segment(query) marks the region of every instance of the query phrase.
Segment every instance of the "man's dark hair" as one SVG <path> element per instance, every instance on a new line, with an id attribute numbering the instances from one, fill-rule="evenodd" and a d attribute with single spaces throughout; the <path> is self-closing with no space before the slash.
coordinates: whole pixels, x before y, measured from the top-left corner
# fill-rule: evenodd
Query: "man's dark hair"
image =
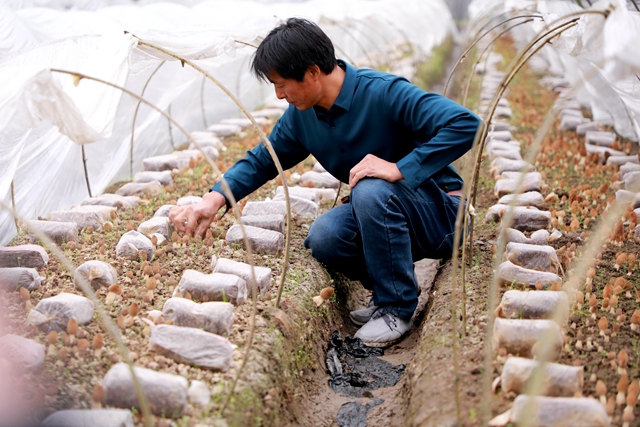
<path id="1" fill-rule="evenodd" d="M 267 81 L 269 73 L 275 72 L 283 78 L 303 81 L 304 75 L 310 66 L 317 65 L 324 74 L 330 74 L 337 64 L 333 44 L 324 32 L 313 22 L 298 18 L 289 18 L 286 22 L 273 29 L 262 42 L 259 46 L 252 60 L 251 69 L 257 78 Z"/>

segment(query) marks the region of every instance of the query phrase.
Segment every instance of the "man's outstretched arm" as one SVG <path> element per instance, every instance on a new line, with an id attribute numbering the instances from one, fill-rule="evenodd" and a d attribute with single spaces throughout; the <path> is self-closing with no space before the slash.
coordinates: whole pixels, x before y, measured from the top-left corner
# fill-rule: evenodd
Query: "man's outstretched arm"
<path id="1" fill-rule="evenodd" d="M 238 201 L 252 192 L 277 175 L 277 169 L 264 143 L 261 143 L 248 152 L 246 157 L 238 161 L 224 173 L 224 177 L 228 184 L 234 197 Z M 177 231 L 196 236 L 203 236 L 218 212 L 223 207 L 231 208 L 220 182 L 211 188 L 209 193 L 203 196 L 203 200 L 196 204 L 185 206 L 175 207 L 170 211 L 169 221 L 175 225 Z M 290 127 L 287 112 L 282 118 L 278 121 L 269 138 L 284 169 L 289 169 L 305 159 L 310 154 L 297 140 Z"/>

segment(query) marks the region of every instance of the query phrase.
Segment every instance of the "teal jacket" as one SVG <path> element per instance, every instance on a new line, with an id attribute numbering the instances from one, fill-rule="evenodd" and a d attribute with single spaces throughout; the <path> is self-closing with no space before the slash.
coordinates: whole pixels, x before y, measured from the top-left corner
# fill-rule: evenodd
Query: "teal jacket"
<path id="1" fill-rule="evenodd" d="M 339 59 L 339 64 L 346 72 L 343 86 L 334 104 L 328 111 L 318 107 L 301 111 L 291 105 L 275 125 L 269 138 L 285 171 L 312 155 L 327 171 L 342 182 L 348 183 L 350 170 L 368 154 L 372 154 L 397 165 L 405 180 L 415 189 L 432 178 L 442 188 L 448 191 L 462 188 L 462 179 L 450 164 L 470 149 L 481 120 L 471 111 L 440 95 L 423 91 L 404 78 L 368 69 L 357 69 Z M 263 141 L 223 174 L 236 200 L 240 200 L 277 175 L 277 171 Z M 211 190 L 222 193 L 221 184 L 217 183 Z"/>

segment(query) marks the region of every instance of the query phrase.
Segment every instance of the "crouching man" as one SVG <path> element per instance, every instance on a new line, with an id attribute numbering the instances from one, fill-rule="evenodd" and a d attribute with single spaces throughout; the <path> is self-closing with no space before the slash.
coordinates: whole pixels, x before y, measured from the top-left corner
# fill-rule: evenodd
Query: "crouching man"
<path id="1" fill-rule="evenodd" d="M 455 220 L 463 181 L 450 164 L 471 148 L 480 120 L 469 110 L 440 95 L 425 92 L 401 77 L 367 69 L 357 69 L 336 57 L 331 41 L 317 25 L 307 20 L 292 18 L 271 31 L 256 51 L 251 67 L 256 77 L 272 82 L 278 99 L 285 99 L 290 105 L 273 129 L 269 138 L 285 170 L 291 168 L 312 154 L 329 173 L 350 187 L 350 201 L 320 215 L 312 225 L 304 244 L 316 259 L 330 269 L 341 272 L 374 291 L 369 306 L 351 313 L 352 322 L 362 326 L 356 334 L 366 345 L 380 347 L 388 346 L 398 341 L 411 327 L 410 320 L 419 301 L 412 263 L 423 258 L 449 258 L 452 252 Z M 277 170 L 265 146 L 261 143 L 224 173 L 235 199 L 240 200 L 277 175 Z M 228 203 L 218 182 L 199 204 L 173 208 L 169 218 L 178 231 L 203 235 L 219 210 Z"/>

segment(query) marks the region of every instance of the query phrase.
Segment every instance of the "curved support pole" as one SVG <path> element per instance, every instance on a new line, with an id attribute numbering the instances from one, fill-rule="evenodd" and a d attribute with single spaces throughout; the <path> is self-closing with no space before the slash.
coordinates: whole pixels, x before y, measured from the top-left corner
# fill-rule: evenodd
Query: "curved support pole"
<path id="1" fill-rule="evenodd" d="M 509 71 L 502 81 L 491 102 L 489 110 L 486 116 L 486 121 L 490 121 L 497 107 L 500 98 L 515 75 L 531 56 L 541 49 L 544 45 L 563 32 L 576 25 L 576 21 L 580 20 L 580 16 L 560 24 L 550 29 L 541 35 L 533 39 L 523 50 L 520 56 L 514 59 L 509 67 Z M 477 186 L 481 157 L 487 133 L 488 128 L 486 128 L 478 142 L 481 148 L 476 153 L 476 160 L 474 166 L 474 174 L 472 184 L 472 205 L 475 205 L 477 190 Z M 589 13 L 605 13 L 585 11 L 577 13 L 577 15 L 581 15 Z M 533 52 L 529 53 L 538 42 L 543 42 Z M 575 16 L 576 14 L 571 14 L 566 17 Z"/>
<path id="2" fill-rule="evenodd" d="M 378 34 L 384 34 L 377 28 L 372 24 L 365 20 L 357 20 L 357 22 L 362 23 L 366 25 L 374 32 Z M 367 32 L 363 30 L 360 30 L 361 35 L 368 39 L 374 46 L 378 45 L 371 35 Z M 391 61 L 387 53 L 384 49 L 380 50 L 385 59 L 385 64 L 387 68 L 391 67 Z M 388 40 L 387 38 L 383 36 L 383 39 Z"/>
<path id="3" fill-rule="evenodd" d="M 240 78 L 236 78 L 235 83 L 235 90 L 237 95 L 240 96 L 241 90 L 241 80 Z M 249 57 L 244 57 L 241 64 L 241 68 L 243 68 L 248 60 L 249 60 Z"/>
<path id="4" fill-rule="evenodd" d="M 89 197 L 93 197 L 91 191 L 88 174 L 87 167 L 86 163 L 87 161 L 85 153 L 84 145 L 81 145 L 81 147 L 83 166 L 85 179 L 88 191 Z"/>
<path id="5" fill-rule="evenodd" d="M 415 46 L 404 31 L 400 28 L 398 27 L 396 23 L 386 17 L 379 17 L 382 19 L 389 25 L 395 29 L 401 35 L 405 42 L 405 44 L 411 48 L 411 54 L 413 61 L 412 61 L 415 67 L 416 62 L 417 62 L 415 58 Z"/>
<path id="6" fill-rule="evenodd" d="M 463 237 L 462 252 L 461 274 L 462 290 L 462 336 L 466 336 L 467 317 L 466 306 L 467 261 L 467 259 L 473 259 L 473 230 L 475 219 L 473 215 L 465 215 L 464 220 L 463 229 L 465 233 Z M 469 88 L 475 71 L 476 66 L 487 50 L 501 36 L 515 27 L 533 21 L 532 18 L 527 20 L 513 25 L 500 33 L 483 49 L 473 67 L 467 81 L 462 105 L 465 106 Z"/>
<path id="7" fill-rule="evenodd" d="M 571 276 L 562 286 L 562 290 L 567 293 L 571 305 L 575 302 L 576 294 L 585 282 L 586 273 L 593 264 L 597 254 L 605 244 L 606 239 L 615 223 L 632 202 L 620 203 L 614 201 L 613 205 L 609 207 L 593 234 L 589 237 L 589 242 L 584 248 Z M 544 377 L 545 365 L 550 359 L 553 349 L 553 331 L 549 331 L 541 337 L 536 358 L 542 362 L 533 372 L 525 393 L 532 396 L 539 395 L 545 383 Z M 536 135 L 526 156 L 528 162 L 533 162 L 542 145 L 542 141 L 550 129 L 560 109 L 555 106 L 550 109 Z M 560 325 L 563 315 L 561 309 L 555 309 L 550 318 Z M 503 219 L 511 222 L 515 199 L 509 205 Z M 575 93 L 580 85 L 584 84 L 588 77 L 584 76 L 575 86 L 570 89 L 569 93 Z M 522 427 L 530 427 L 533 416 L 525 416 Z M 524 409 L 525 414 L 535 410 L 534 406 L 531 401 Z M 517 181 L 518 194 L 524 179 L 522 175 Z M 495 276 L 491 286 L 497 290 L 497 280 Z M 503 242 L 496 253 L 502 253 L 505 247 Z M 490 387 L 490 377 L 484 386 Z M 500 241 L 506 241 L 501 235 Z M 498 264 L 497 259 L 494 266 Z"/>
<path id="8" fill-rule="evenodd" d="M 0 208 L 4 209 L 10 212 L 16 221 L 20 221 L 27 229 L 37 237 L 49 251 L 52 255 L 56 257 L 67 270 L 71 276 L 78 280 L 78 284 L 82 292 L 92 301 L 102 325 L 107 332 L 113 339 L 125 362 L 129 367 L 134 387 L 143 416 L 146 427 L 152 427 L 153 423 L 150 409 L 148 401 L 134 370 L 134 365 L 127 347 L 123 343 L 122 338 L 118 329 L 96 295 L 92 287 L 82 275 L 75 275 L 75 267 L 54 242 L 40 230 L 32 225 L 28 220 L 20 215 L 13 209 L 0 201 Z"/>
<path id="9" fill-rule="evenodd" d="M 452 297 L 451 306 L 452 314 L 451 318 L 452 322 L 453 363 L 454 367 L 454 396 L 456 408 L 456 417 L 459 425 L 462 425 L 459 390 L 460 382 L 460 374 L 458 350 L 459 337 L 457 330 L 457 277 L 459 261 L 458 251 L 459 252 L 461 238 L 466 236 L 466 228 L 463 230 L 463 222 L 466 223 L 465 212 L 469 210 L 465 206 L 467 199 L 469 176 L 471 172 L 469 168 L 465 168 L 463 179 L 463 186 L 456 217 L 452 255 L 452 288 L 451 293 Z M 482 123 L 477 130 L 473 148 L 477 149 L 477 141 L 480 135 L 486 132 L 484 123 Z M 462 295 L 462 303 L 466 305 L 466 295 Z M 463 335 L 467 332 L 463 328 Z M 463 293 L 466 289 L 463 285 Z M 464 328 L 466 324 L 462 323 Z"/>
<path id="10" fill-rule="evenodd" d="M 252 47 L 256 49 L 258 48 L 258 46 L 252 43 L 244 41 L 238 40 L 237 39 L 233 41 L 236 43 L 241 44 L 251 47 Z"/>
<path id="11" fill-rule="evenodd" d="M 509 71 L 502 81 L 491 102 L 489 110 L 486 116 L 487 120 L 491 120 L 500 99 L 504 91 L 517 72 L 532 55 L 536 53 L 547 43 L 560 34 L 575 25 L 578 20 L 584 15 L 591 14 L 599 14 L 608 17 L 609 11 L 582 11 L 567 15 L 559 19 L 570 19 L 561 23 L 532 39 L 517 58 L 515 58 L 508 67 Z M 476 153 L 476 157 L 474 165 L 474 172 L 472 190 L 472 206 L 475 205 L 477 185 L 480 163 L 488 128 L 486 126 L 482 135 L 474 141 L 474 145 L 479 144 L 480 148 Z M 541 41 L 543 42 L 533 52 L 529 54 L 530 50 Z"/>
<path id="12" fill-rule="evenodd" d="M 12 206 L 13 210 L 16 211 L 15 194 L 14 184 L 14 180 L 12 179 L 10 187 L 11 192 L 11 196 Z M 14 221 L 16 229 L 16 233 L 19 234 L 20 230 L 18 222 L 17 217 L 14 216 Z"/>
<path id="13" fill-rule="evenodd" d="M 132 123 L 131 137 L 130 144 L 130 179 L 133 180 L 133 160 L 134 144 L 135 132 L 137 117 L 141 102 L 139 99 L 134 112 Z M 151 74 L 145 83 L 141 92 L 140 96 L 143 97 L 147 87 L 150 82 L 152 78 L 165 62 L 166 61 L 162 61 L 158 66 Z M 171 127 L 170 130 L 170 136 L 171 134 Z M 173 146 L 173 142 L 171 145 Z"/>
<path id="14" fill-rule="evenodd" d="M 481 36 L 477 37 L 467 49 L 463 53 L 460 57 L 451 71 L 448 77 L 443 91 L 443 95 L 445 96 L 451 79 L 457 68 L 464 60 L 473 47 L 486 35 L 488 34 L 496 28 L 505 23 L 515 19 L 526 18 L 538 18 L 542 19 L 540 15 L 521 15 L 513 17 L 504 20 L 500 22 L 484 32 Z"/>
<path id="15" fill-rule="evenodd" d="M 574 18 L 559 24 L 533 39 L 523 50 L 521 54 L 513 60 L 509 68 L 509 71 L 503 80 L 491 103 L 490 110 L 486 117 L 488 121 L 491 118 L 504 91 L 519 69 L 525 64 L 527 60 L 541 49 L 546 44 L 566 30 L 575 26 L 582 15 L 589 14 L 601 14 L 606 18 L 609 12 L 597 11 L 582 11 L 562 17 L 561 19 L 568 19 L 575 16 Z M 485 392 L 489 392 L 485 400 L 486 408 L 483 415 L 483 422 L 488 422 L 489 409 L 488 404 L 488 397 L 490 393 L 491 381 L 488 373 L 491 367 L 491 350 L 490 346 L 494 316 L 493 311 L 496 305 L 496 298 L 495 294 L 497 286 L 495 278 L 489 296 L 488 319 L 484 344 L 485 346 L 485 376 L 483 387 Z M 473 206 L 477 193 L 477 184 L 481 157 L 487 132 L 487 127 L 485 126 L 484 131 L 476 135 L 477 140 L 473 142 L 479 146 L 476 149 L 476 160 L 474 166 L 474 175 L 471 192 L 473 199 Z M 535 49 L 533 47 L 540 43 Z"/>
<path id="16" fill-rule="evenodd" d="M 165 49 L 147 42 L 135 36 L 138 40 L 138 45 L 143 45 L 155 49 L 180 61 L 187 64 L 205 76 L 210 80 L 232 99 L 252 123 L 254 127 L 264 142 L 272 158 L 280 176 L 283 182 L 283 187 L 287 212 L 287 221 L 284 254 L 284 258 L 282 273 L 276 301 L 276 307 L 278 307 L 283 289 L 289 262 L 290 239 L 291 229 L 291 212 L 288 188 L 285 175 L 276 153 L 265 133 L 252 116 L 240 102 L 225 86 L 220 83 L 203 69 L 192 62 L 177 55 Z M 231 389 L 222 406 L 220 412 L 222 414 L 226 408 L 231 398 L 238 380 L 246 363 L 252 344 L 255 332 L 255 318 L 257 314 L 257 299 L 255 275 L 252 267 L 252 275 L 253 279 L 252 290 L 253 299 L 251 323 L 251 331 L 249 335 L 245 355 L 231 385 Z M 244 227 L 240 220 L 239 222 L 242 228 L 248 255 L 249 261 L 253 265 L 251 252 L 249 243 L 244 232 Z M 231 192 L 226 180 L 222 179 L 222 183 L 226 194 Z M 235 201 L 232 196 L 234 211 L 237 218 L 240 219 L 240 214 L 235 207 Z M 219 173 L 217 166 L 215 170 Z"/>
<path id="17" fill-rule="evenodd" d="M 477 28 L 472 37 L 466 37 L 466 40 L 473 40 L 477 38 L 482 30 L 488 25 L 502 16 L 504 8 L 504 4 L 500 2 L 496 2 L 493 6 L 488 9 L 483 11 L 480 15 L 466 26 L 465 29 L 466 34 L 471 34 L 473 30 Z M 521 13 L 525 11 L 530 11 L 526 9 L 512 11 L 508 16 L 512 16 L 516 13 Z"/>
<path id="18" fill-rule="evenodd" d="M 402 37 L 407 45 L 409 45 L 413 47 L 413 43 L 407 35 L 405 31 L 400 28 L 395 22 L 388 18 L 387 17 L 381 16 L 380 18 L 384 20 L 387 24 L 394 28 Z"/>
<path id="19" fill-rule="evenodd" d="M 344 50 L 338 45 L 335 42 L 333 43 L 336 50 L 337 51 L 339 51 L 343 57 L 347 59 L 347 61 L 355 67 L 357 67 L 357 65 L 356 61 L 347 54 L 345 50 Z"/>
<path id="20" fill-rule="evenodd" d="M 512 29 L 516 27 L 533 21 L 533 19 L 528 19 L 524 21 L 513 25 L 504 30 L 494 37 L 487 45 L 478 56 L 478 60 L 474 63 L 466 85 L 462 103 L 463 106 L 466 106 L 466 102 L 471 82 L 477 66 L 486 52 L 499 38 Z"/>
<path id="21" fill-rule="evenodd" d="M 324 17 L 322 18 L 325 19 L 330 23 L 338 27 L 344 31 L 348 36 L 354 40 L 354 41 L 365 55 L 370 64 L 373 64 L 373 62 L 367 51 L 362 44 L 358 38 L 354 36 L 351 32 L 340 23 L 330 18 Z"/>
<path id="22" fill-rule="evenodd" d="M 167 115 L 169 118 L 167 121 L 168 125 L 168 129 L 171 148 L 175 150 L 175 145 L 172 132 L 172 128 L 171 123 L 172 123 L 171 118 L 171 104 L 169 104 L 167 108 Z"/>
<path id="23" fill-rule="evenodd" d="M 281 282 L 281 288 L 284 282 L 288 261 L 290 233 L 290 203 L 289 199 L 288 188 L 285 175 L 276 153 L 268 138 L 262 129 L 257 123 L 250 113 L 231 92 L 208 73 L 194 63 L 160 47 L 147 42 L 134 36 L 138 39 L 138 44 L 150 47 L 185 63 L 204 75 L 221 89 L 225 94 L 231 98 L 251 122 L 265 144 L 272 158 L 280 176 L 283 182 L 283 187 L 287 210 L 287 228 L 285 250 L 285 260 Z M 277 307 L 279 299 L 276 304 Z"/>
<path id="24" fill-rule="evenodd" d="M 484 142 L 488 129 L 486 123 L 482 124 L 477 131 L 473 146 L 475 151 L 475 156 L 476 160 L 474 166 L 471 193 L 474 197 L 472 203 L 466 205 L 466 216 L 463 212 L 465 199 L 467 195 L 467 188 L 468 176 L 463 181 L 463 195 L 460 200 L 456 220 L 452 258 L 452 327 L 454 370 L 454 397 L 456 404 L 456 414 L 459 423 L 460 421 L 459 372 L 458 349 L 457 314 L 457 278 L 459 261 L 458 256 L 459 247 L 462 229 L 467 217 L 472 214 L 473 205 L 475 204 L 476 184 L 480 165 L 479 161 L 484 146 Z M 490 348 L 487 350 L 487 338 L 485 338 L 485 361 L 490 360 Z M 492 115 L 497 105 L 497 101 L 500 97 L 496 95 L 493 100 L 491 113 Z M 464 231 L 462 245 L 466 247 L 466 241 L 467 235 Z M 487 334 L 491 326 L 487 325 Z M 490 303 L 493 296 L 493 294 L 490 294 Z M 488 369 L 485 365 L 485 376 Z M 464 296 L 464 302 L 466 305 L 466 296 Z M 467 287 L 462 285 L 465 292 Z M 489 309 L 491 315 L 491 306 Z M 510 81 L 508 79 L 507 86 Z"/>
<path id="25" fill-rule="evenodd" d="M 335 198 L 331 208 L 332 210 L 337 204 L 337 202 L 339 198 L 339 195 L 343 184 L 340 180 L 339 185 L 337 191 L 336 198 Z"/>
<path id="26" fill-rule="evenodd" d="M 57 69 L 50 69 L 50 71 L 72 75 L 71 76 L 78 82 L 83 79 L 92 80 L 113 87 L 122 91 L 139 100 L 154 109 L 176 126 L 187 138 L 192 143 L 196 146 L 209 164 L 221 179 L 222 186 L 225 196 L 230 203 L 242 232 L 248 259 L 251 266 L 252 276 L 252 289 L 253 307 L 250 324 L 250 331 L 245 356 L 236 376 L 233 385 L 227 398 L 228 402 L 235 388 L 235 385 L 246 362 L 251 346 L 255 332 L 255 317 L 257 313 L 257 285 L 252 254 L 253 254 L 252 248 L 244 227 L 236 201 L 227 182 L 219 169 L 213 161 L 202 149 L 199 143 L 191 138 L 190 134 L 178 123 L 174 120 L 166 113 L 156 106 L 145 99 L 125 88 L 109 82 L 75 72 Z M 126 347 L 124 349 L 125 358 L 129 358 Z M 152 427 L 150 421 L 147 427 Z M 148 413 L 148 404 L 146 410 Z M 143 402 L 144 398 L 139 401 Z"/>
<path id="27" fill-rule="evenodd" d="M 204 94 L 205 85 L 206 81 L 206 77 L 203 76 L 200 91 L 200 98 L 201 110 L 203 125 L 203 126 L 205 130 L 208 126 L 205 109 Z"/>

